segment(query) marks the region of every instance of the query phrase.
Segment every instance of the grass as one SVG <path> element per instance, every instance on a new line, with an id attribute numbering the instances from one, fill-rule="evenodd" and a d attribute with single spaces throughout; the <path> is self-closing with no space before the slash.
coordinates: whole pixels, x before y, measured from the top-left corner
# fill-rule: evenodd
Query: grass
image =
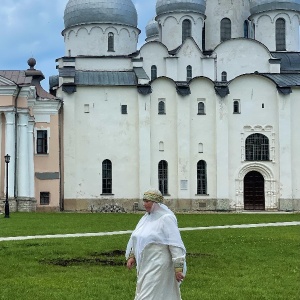
<path id="1" fill-rule="evenodd" d="M 183 300 L 206 300 L 210 299 L 223 300 L 262 300 L 299 299 L 300 265 L 300 231 L 299 226 L 289 226 L 287 227 L 276 227 L 241 229 L 227 229 L 203 231 L 183 231 L 182 236 L 188 252 L 187 260 L 188 266 L 187 277 L 181 288 Z M 0 242 L 0 299 L 13 300 L 41 299 L 46 300 L 64 299 L 69 300 L 95 299 L 108 300 L 133 300 L 136 278 L 135 271 L 129 271 L 125 268 L 123 253 L 116 251 L 125 249 L 129 235 L 117 235 L 115 236 L 91 237 Z M 0 218 L 0 236 L 7 236 L 108 231 L 133 229 L 141 215 L 135 214 L 63 214 L 13 213 L 9 219 Z M 300 214 L 179 214 L 178 219 L 180 227 L 187 227 L 293 221 L 300 221 Z"/>

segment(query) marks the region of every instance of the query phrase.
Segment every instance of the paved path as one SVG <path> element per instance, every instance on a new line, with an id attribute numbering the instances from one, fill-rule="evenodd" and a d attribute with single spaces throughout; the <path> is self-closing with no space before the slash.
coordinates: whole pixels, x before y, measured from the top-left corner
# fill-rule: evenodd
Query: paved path
<path id="1" fill-rule="evenodd" d="M 25 240 L 44 239 L 65 238 L 88 237 L 95 237 L 104 236 L 117 235 L 130 234 L 133 232 L 130 230 L 126 231 L 105 232 L 93 233 L 87 233 L 67 234 L 45 235 L 26 236 L 10 237 L 4 237 L 0 238 L 0 242 L 3 241 L 20 241 Z M 180 231 L 192 231 L 201 230 L 224 229 L 248 228 L 268 227 L 272 227 L 295 226 L 300 226 L 300 222 L 287 222 L 267 223 L 253 224 L 231 225 L 218 226 L 200 227 L 192 227 L 180 228 Z"/>

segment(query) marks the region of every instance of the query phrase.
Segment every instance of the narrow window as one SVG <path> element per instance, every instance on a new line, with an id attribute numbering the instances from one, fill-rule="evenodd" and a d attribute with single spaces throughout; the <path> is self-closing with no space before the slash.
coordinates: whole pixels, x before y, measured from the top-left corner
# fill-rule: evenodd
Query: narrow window
<path id="1" fill-rule="evenodd" d="M 204 102 L 198 102 L 198 115 L 204 115 L 205 113 L 205 106 Z"/>
<path id="2" fill-rule="evenodd" d="M 112 164 L 110 160 L 107 159 L 103 161 L 102 166 L 102 193 L 105 194 L 111 194 L 112 192 Z"/>
<path id="3" fill-rule="evenodd" d="M 204 144 L 200 143 L 198 145 L 198 153 L 203 153 L 203 145 Z"/>
<path id="4" fill-rule="evenodd" d="M 121 105 L 121 113 L 123 114 L 127 114 L 127 105 Z"/>
<path id="5" fill-rule="evenodd" d="M 191 37 L 191 30 L 192 24 L 191 26 L 191 21 L 187 19 L 185 19 L 182 23 L 182 43 L 187 39 L 185 38 Z"/>
<path id="6" fill-rule="evenodd" d="M 286 31 L 285 20 L 282 18 L 280 18 L 276 20 L 276 51 L 285 51 L 286 49 Z"/>
<path id="7" fill-rule="evenodd" d="M 111 31 L 109 34 L 108 32 L 108 52 L 114 52 L 114 35 Z"/>
<path id="8" fill-rule="evenodd" d="M 233 113 L 238 114 L 240 113 L 240 102 L 238 100 L 234 100 L 233 105 Z"/>
<path id="9" fill-rule="evenodd" d="M 247 20 L 245 20 L 244 23 L 244 38 L 249 38 L 249 24 Z"/>
<path id="10" fill-rule="evenodd" d="M 158 114 L 166 114 L 165 103 L 165 101 L 161 100 L 158 102 Z"/>
<path id="11" fill-rule="evenodd" d="M 159 189 L 163 195 L 167 195 L 168 193 L 168 163 L 164 160 L 163 160 L 159 162 L 158 167 L 158 179 Z"/>
<path id="12" fill-rule="evenodd" d="M 192 78 L 192 66 L 188 65 L 186 69 L 187 75 L 187 81 L 190 81 Z"/>
<path id="13" fill-rule="evenodd" d="M 40 205 L 49 205 L 50 203 L 50 193 L 48 192 L 40 192 Z"/>
<path id="14" fill-rule="evenodd" d="M 206 195 L 207 193 L 207 175 L 206 166 L 206 162 L 202 160 L 200 160 L 197 164 L 197 194 L 202 195 Z"/>
<path id="15" fill-rule="evenodd" d="M 221 74 L 221 81 L 223 82 L 227 82 L 227 72 L 223 71 Z"/>
<path id="16" fill-rule="evenodd" d="M 204 22 L 204 25 L 202 29 L 202 51 L 205 51 L 206 47 L 205 41 L 206 41 L 205 25 L 205 24 Z"/>
<path id="17" fill-rule="evenodd" d="M 249 161 L 268 161 L 269 159 L 269 140 L 265 135 L 256 133 L 249 136 L 247 138 L 245 142 L 246 160 Z"/>
<path id="18" fill-rule="evenodd" d="M 159 143 L 159 151 L 164 151 L 164 143 L 165 142 L 161 141 Z"/>
<path id="19" fill-rule="evenodd" d="M 37 130 L 37 143 L 36 147 L 37 151 L 37 154 L 47 154 L 48 152 L 48 134 L 47 130 Z"/>
<path id="20" fill-rule="evenodd" d="M 151 80 L 155 80 L 157 77 L 157 69 L 156 65 L 152 65 L 151 68 Z"/>
<path id="21" fill-rule="evenodd" d="M 220 27 L 221 35 L 221 42 L 223 42 L 227 40 L 231 39 L 231 20 L 228 18 L 223 18 L 221 21 L 221 29 Z"/>

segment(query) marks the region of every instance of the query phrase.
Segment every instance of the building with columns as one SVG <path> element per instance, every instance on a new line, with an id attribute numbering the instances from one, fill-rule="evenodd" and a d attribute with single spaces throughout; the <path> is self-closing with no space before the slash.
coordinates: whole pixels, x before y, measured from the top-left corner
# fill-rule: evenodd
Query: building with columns
<path id="1" fill-rule="evenodd" d="M 60 184 L 59 115 L 61 105 L 61 101 L 54 96 L 47 92 L 41 87 L 40 82 L 44 77 L 42 73 L 34 68 L 36 63 L 34 59 L 32 58 L 28 60 L 29 68 L 23 71 L 0 71 L 0 97 L 1 121 L 0 140 L 1 138 L 0 161 L 1 176 L 0 187 L 0 197 L 6 200 L 6 179 L 8 179 L 8 200 L 11 211 L 47 211 L 52 210 L 56 211 L 61 209 Z M 7 153 L 10 157 L 10 161 L 8 165 L 8 174 L 6 174 L 6 166 L 4 157 Z M 1 201 L 0 210 L 4 211 L 4 201 Z"/>
<path id="2" fill-rule="evenodd" d="M 300 14 L 300 0 L 156 0 L 156 14 L 146 28 L 147 38 L 142 47 L 137 49 L 139 33 L 136 8 L 131 0 L 69 0 L 66 6 L 64 16 L 65 27 L 62 32 L 65 44 L 65 52 L 57 61 L 58 75 L 50 78 L 51 92 L 63 100 L 63 181 L 62 196 L 64 208 L 71 211 L 96 210 L 105 204 L 119 204 L 129 210 L 142 206 L 142 194 L 150 187 L 160 188 L 168 205 L 175 210 L 215 210 L 300 211 L 300 140 L 299 136 L 300 86 L 299 28 Z"/>

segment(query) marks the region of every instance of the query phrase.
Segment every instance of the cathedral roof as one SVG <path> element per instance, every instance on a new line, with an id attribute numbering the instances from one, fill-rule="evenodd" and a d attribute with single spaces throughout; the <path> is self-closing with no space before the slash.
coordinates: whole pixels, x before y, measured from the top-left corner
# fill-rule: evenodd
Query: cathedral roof
<path id="1" fill-rule="evenodd" d="M 137 27 L 137 12 L 135 7 L 131 0 L 69 0 L 66 6 L 64 14 L 64 23 L 66 28 L 82 24 L 102 23 L 113 24 L 117 24 L 130 26 Z"/>
<path id="2" fill-rule="evenodd" d="M 156 11 L 157 15 L 160 15 L 165 13 L 180 12 L 193 12 L 205 14 L 206 6 L 206 0 L 157 0 L 156 7 Z"/>
<path id="3" fill-rule="evenodd" d="M 300 0 L 250 0 L 250 10 L 251 14 L 259 13 L 272 10 L 289 10 L 300 11 Z"/>

